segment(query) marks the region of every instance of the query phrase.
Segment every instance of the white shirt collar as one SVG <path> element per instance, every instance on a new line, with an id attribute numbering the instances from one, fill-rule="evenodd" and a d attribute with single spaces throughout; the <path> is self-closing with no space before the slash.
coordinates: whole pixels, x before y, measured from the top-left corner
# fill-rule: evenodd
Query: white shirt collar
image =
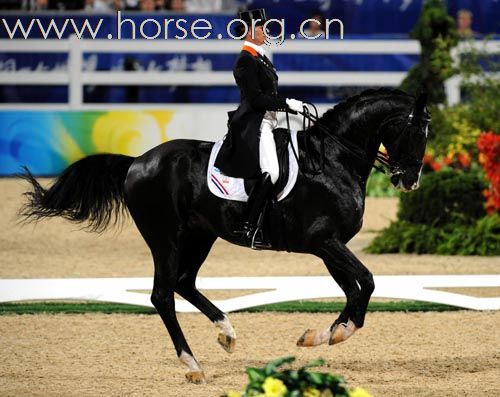
<path id="1" fill-rule="evenodd" d="M 266 55 L 265 54 L 265 49 L 261 46 L 259 46 L 251 42 L 245 40 L 244 42 L 244 46 L 248 46 L 254 49 L 262 56 Z"/>

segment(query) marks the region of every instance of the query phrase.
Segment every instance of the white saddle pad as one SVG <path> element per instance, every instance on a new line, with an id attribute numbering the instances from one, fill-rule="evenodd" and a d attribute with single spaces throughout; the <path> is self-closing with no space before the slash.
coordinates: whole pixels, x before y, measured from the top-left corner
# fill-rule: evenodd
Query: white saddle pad
<path id="1" fill-rule="evenodd" d="M 244 186 L 244 179 L 231 177 L 224 175 L 219 169 L 214 166 L 215 161 L 223 142 L 223 139 L 214 144 L 211 153 L 208 166 L 207 181 L 210 191 L 218 197 L 231 200 L 246 202 L 249 199 Z M 289 173 L 287 183 L 283 191 L 279 193 L 277 197 L 278 201 L 284 199 L 290 192 L 296 183 L 298 172 L 298 164 L 291 145 L 289 144 L 288 150 L 289 156 Z M 291 143 L 295 149 L 298 156 L 297 131 L 291 131 Z"/>

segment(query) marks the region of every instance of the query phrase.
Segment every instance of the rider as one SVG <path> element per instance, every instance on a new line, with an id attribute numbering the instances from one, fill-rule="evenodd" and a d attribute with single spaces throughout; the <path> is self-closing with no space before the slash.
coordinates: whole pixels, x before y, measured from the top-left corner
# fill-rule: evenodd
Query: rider
<path id="1" fill-rule="evenodd" d="M 276 111 L 303 111 L 303 104 L 300 100 L 280 98 L 277 91 L 278 76 L 271 61 L 266 57 L 263 45 L 266 39 L 263 25 L 267 21 L 264 8 L 239 13 L 239 17 L 243 22 L 240 26 L 239 36 L 244 39 L 243 47 L 235 63 L 233 73 L 240 92 L 240 105 L 237 110 L 229 112 L 229 130 L 215 164 L 225 175 L 243 178 L 259 178 L 249 196 L 247 220 L 243 226 L 243 230 L 238 231 L 253 248 L 264 243 L 255 240 L 259 229 L 258 222 L 265 205 L 279 176 L 279 167 L 273 133 L 273 129 L 278 126 Z"/>

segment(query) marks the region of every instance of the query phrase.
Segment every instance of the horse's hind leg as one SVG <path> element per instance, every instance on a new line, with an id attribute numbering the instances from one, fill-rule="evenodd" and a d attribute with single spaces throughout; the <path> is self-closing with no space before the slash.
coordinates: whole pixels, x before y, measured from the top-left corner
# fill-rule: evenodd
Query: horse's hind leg
<path id="1" fill-rule="evenodd" d="M 227 352 L 231 353 L 234 351 L 236 342 L 236 334 L 227 316 L 214 305 L 196 288 L 195 283 L 198 271 L 205 260 L 216 238 L 209 234 L 199 232 L 197 233 L 189 233 L 185 240 L 190 245 L 181 251 L 181 267 L 175 291 L 185 299 L 195 306 L 213 322 L 220 330 L 218 337 L 218 342 Z"/>
<path id="2" fill-rule="evenodd" d="M 128 208 L 138 228 L 149 247 L 153 257 L 155 274 L 151 300 L 163 321 L 172 340 L 179 358 L 189 369 L 186 375 L 187 380 L 198 384 L 204 381 L 204 373 L 193 355 L 179 324 L 176 316 L 174 294 L 178 282 L 180 262 L 180 243 L 182 239 L 182 223 L 174 213 L 147 201 L 141 196 L 137 198 L 136 202 L 131 199 L 136 198 L 129 193 Z"/>
<path id="3" fill-rule="evenodd" d="M 204 373 L 194 357 L 178 322 L 175 311 L 175 307 L 174 292 L 176 287 L 177 281 L 179 263 L 178 246 L 174 241 L 163 242 L 162 247 L 152 247 L 152 251 L 155 267 L 155 272 L 153 289 L 151 297 L 152 302 L 162 319 L 170 335 L 175 347 L 178 357 L 188 368 L 186 375 L 187 380 L 194 383 L 200 383 L 204 381 Z"/>

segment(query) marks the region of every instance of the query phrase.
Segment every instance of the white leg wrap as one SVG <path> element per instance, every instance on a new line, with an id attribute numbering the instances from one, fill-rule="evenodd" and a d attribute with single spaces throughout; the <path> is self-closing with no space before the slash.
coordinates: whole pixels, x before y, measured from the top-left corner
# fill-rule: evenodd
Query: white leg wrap
<path id="1" fill-rule="evenodd" d="M 202 371 L 199 365 L 194 357 L 184 351 L 182 351 L 180 356 L 179 357 L 180 361 L 188 367 L 190 372 L 195 372 Z"/>
<path id="2" fill-rule="evenodd" d="M 225 319 L 214 322 L 215 326 L 220 329 L 223 334 L 231 337 L 232 338 L 236 338 L 236 335 L 234 330 L 230 322 L 229 318 L 225 315 L 224 314 L 224 318 Z"/>

